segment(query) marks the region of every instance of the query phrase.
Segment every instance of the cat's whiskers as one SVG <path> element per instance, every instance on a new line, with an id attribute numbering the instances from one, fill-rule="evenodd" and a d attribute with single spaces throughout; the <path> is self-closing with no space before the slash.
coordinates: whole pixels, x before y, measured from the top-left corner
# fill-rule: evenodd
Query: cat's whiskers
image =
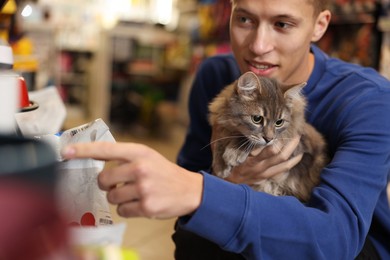
<path id="1" fill-rule="evenodd" d="M 250 143 L 247 147 L 246 152 L 248 154 L 250 154 L 255 146 L 256 146 L 256 142 L 250 141 Z"/>
<path id="2" fill-rule="evenodd" d="M 247 148 L 246 147 L 248 146 L 245 146 L 249 143 L 250 145 L 251 141 L 249 139 L 245 138 L 245 141 L 236 149 L 239 150 L 243 147 Z"/>
<path id="3" fill-rule="evenodd" d="M 215 143 L 219 141 L 221 141 L 227 139 L 241 138 L 244 136 L 242 135 L 238 135 L 236 136 L 230 136 L 224 137 L 217 139 L 214 140 L 203 147 L 200 149 L 202 150 L 209 146 L 210 146 Z"/>
<path id="4" fill-rule="evenodd" d="M 257 143 L 252 140 L 246 138 L 244 142 L 236 149 L 239 150 L 243 147 L 245 148 L 242 150 L 246 151 L 244 152 L 249 155 L 253 149 L 257 144 Z"/>

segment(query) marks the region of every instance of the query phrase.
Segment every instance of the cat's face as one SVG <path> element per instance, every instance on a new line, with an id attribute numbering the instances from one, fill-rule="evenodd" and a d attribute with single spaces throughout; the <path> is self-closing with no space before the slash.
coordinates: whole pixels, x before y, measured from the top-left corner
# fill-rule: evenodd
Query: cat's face
<path id="1" fill-rule="evenodd" d="M 289 129 L 292 121 L 293 112 L 292 105 L 293 100 L 295 100 L 297 93 L 288 92 L 283 93 L 279 85 L 276 81 L 265 78 L 259 78 L 254 74 L 249 72 L 240 77 L 236 85 L 236 97 L 232 106 L 232 111 L 235 115 L 232 120 L 238 131 L 254 144 L 259 145 L 270 145 L 281 138 L 283 138 L 283 132 Z"/>
<path id="2" fill-rule="evenodd" d="M 274 141 L 281 137 L 282 132 L 287 129 L 290 122 L 290 115 L 289 111 L 283 108 L 274 110 L 262 107 L 258 107 L 260 109 L 248 110 L 248 114 L 243 114 L 242 118 L 246 125 L 249 131 L 247 132 L 243 128 L 243 133 L 248 139 L 257 144 L 262 145 L 270 145 L 274 143 Z"/>
<path id="3" fill-rule="evenodd" d="M 238 131 L 254 144 L 261 145 L 270 145 L 274 143 L 289 126 L 291 117 L 290 112 L 282 100 L 278 100 L 276 105 L 269 100 L 265 99 L 264 97 L 258 96 L 257 99 L 252 102 L 243 103 L 236 108 L 242 111 L 235 118 Z"/>

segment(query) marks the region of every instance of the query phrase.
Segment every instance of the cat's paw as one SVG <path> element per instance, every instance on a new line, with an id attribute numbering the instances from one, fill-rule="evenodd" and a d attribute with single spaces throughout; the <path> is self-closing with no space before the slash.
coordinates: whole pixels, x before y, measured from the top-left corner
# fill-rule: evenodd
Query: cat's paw
<path id="1" fill-rule="evenodd" d="M 224 179 L 226 178 L 230 175 L 232 168 L 233 167 L 228 166 L 222 170 L 218 173 L 218 176 Z"/>
<path id="2" fill-rule="evenodd" d="M 238 156 L 237 157 L 236 159 L 237 163 L 236 165 L 243 163 L 247 158 L 248 157 L 248 153 L 240 153 L 236 155 Z"/>
<path id="3" fill-rule="evenodd" d="M 239 152 L 236 150 L 232 149 L 228 150 L 228 148 L 223 155 L 224 161 L 233 167 L 238 165 L 244 162 L 246 159 L 248 155 L 248 153 L 243 152 Z"/>

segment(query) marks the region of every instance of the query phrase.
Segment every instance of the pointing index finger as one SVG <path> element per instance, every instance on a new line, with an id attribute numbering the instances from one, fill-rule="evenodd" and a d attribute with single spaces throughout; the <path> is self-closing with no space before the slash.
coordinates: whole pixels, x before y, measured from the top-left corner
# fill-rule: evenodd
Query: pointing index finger
<path id="1" fill-rule="evenodd" d="M 133 143 L 122 143 L 100 142 L 93 142 L 89 143 L 79 143 L 71 144 L 67 146 L 61 151 L 61 155 L 66 159 L 87 158 L 91 158 L 99 160 L 103 160 L 107 161 L 112 160 L 129 160 L 129 158 L 134 158 L 135 154 L 135 151 L 140 152 L 142 148 L 142 145 Z"/>

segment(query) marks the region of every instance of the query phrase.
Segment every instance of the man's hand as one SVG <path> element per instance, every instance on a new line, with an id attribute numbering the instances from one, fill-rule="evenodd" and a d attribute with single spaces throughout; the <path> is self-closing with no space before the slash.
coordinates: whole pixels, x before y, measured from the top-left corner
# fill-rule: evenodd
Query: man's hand
<path id="1" fill-rule="evenodd" d="M 200 206 L 203 189 L 203 175 L 188 171 L 171 162 L 156 151 L 144 145 L 132 143 L 115 143 L 95 142 L 93 143 L 79 143 L 70 145 L 62 151 L 63 157 L 67 159 L 82 158 L 91 158 L 108 161 L 115 161 L 119 163 L 115 166 L 104 170 L 99 174 L 98 180 L 100 188 L 107 191 L 107 198 L 110 203 L 117 205 L 117 211 L 120 216 L 127 217 L 145 217 L 162 219 L 181 216 L 189 214 L 196 210 Z"/>
<path id="2" fill-rule="evenodd" d="M 248 157 L 244 163 L 233 168 L 232 172 L 226 180 L 235 183 L 253 184 L 262 180 L 268 179 L 272 177 L 290 170 L 292 168 L 302 160 L 302 154 L 296 156 L 292 158 L 290 158 L 300 141 L 300 137 L 295 137 L 285 146 L 281 148 L 277 145 L 268 146 L 254 154 Z"/>

